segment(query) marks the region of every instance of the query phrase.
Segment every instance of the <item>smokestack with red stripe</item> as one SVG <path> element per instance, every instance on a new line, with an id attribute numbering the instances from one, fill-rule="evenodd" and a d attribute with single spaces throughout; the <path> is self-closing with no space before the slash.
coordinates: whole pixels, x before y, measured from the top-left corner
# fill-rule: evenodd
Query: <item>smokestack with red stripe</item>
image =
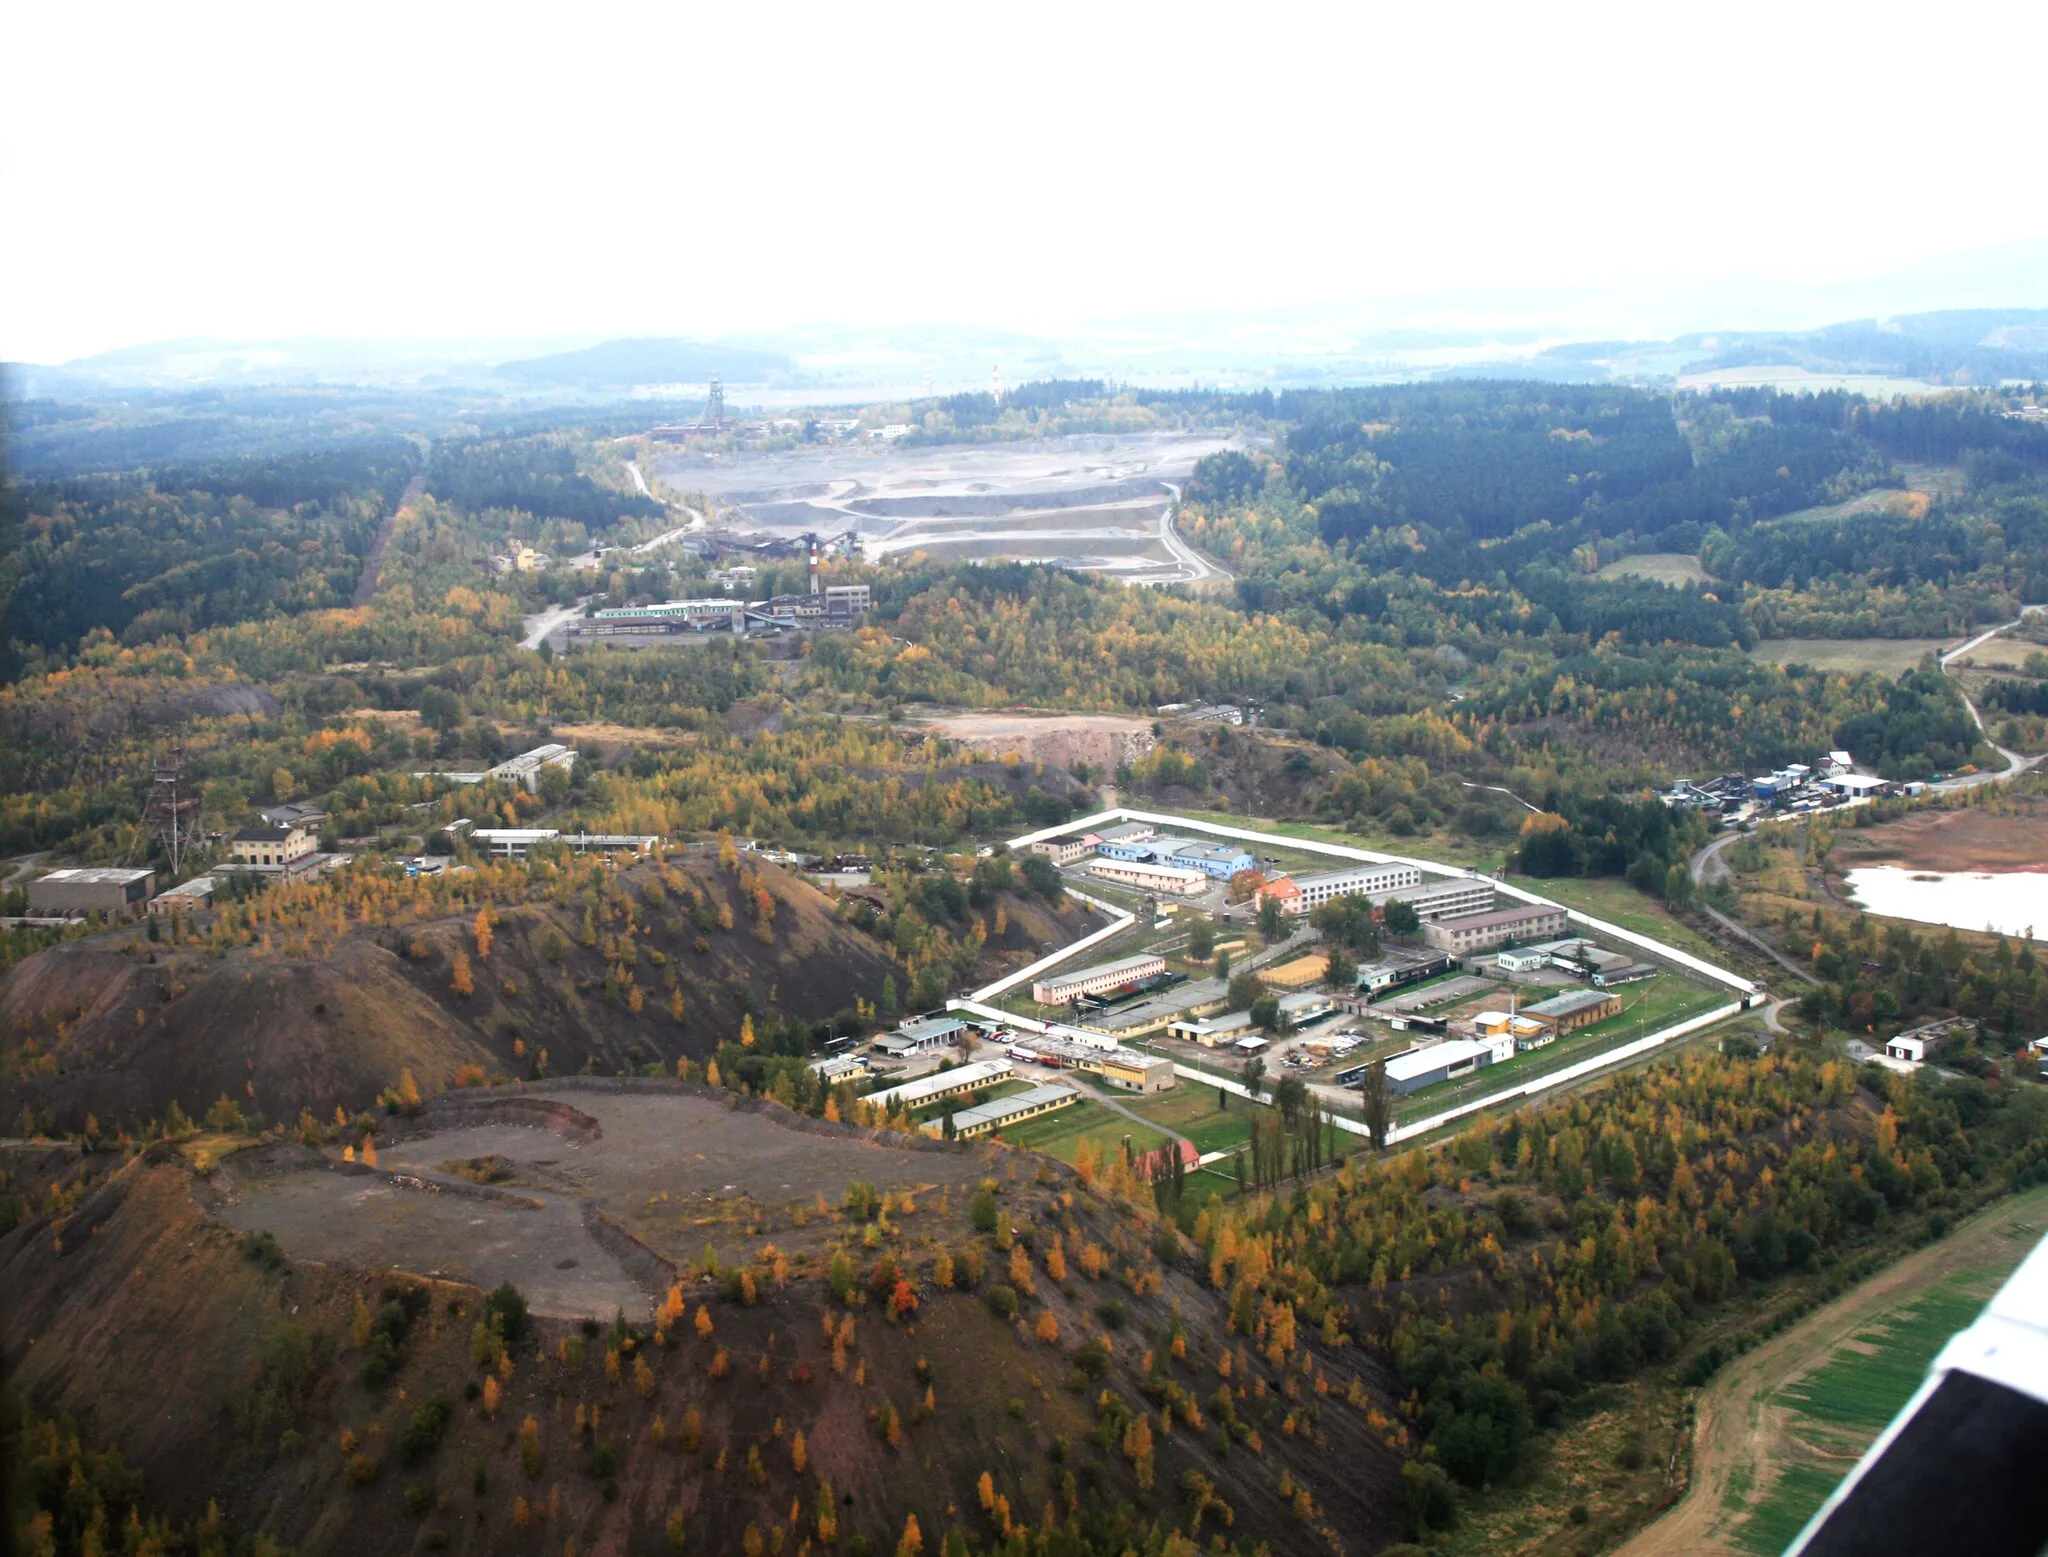
<path id="1" fill-rule="evenodd" d="M 821 593 L 819 543 L 814 533 L 810 538 L 809 561 L 809 592 L 815 596 Z"/>

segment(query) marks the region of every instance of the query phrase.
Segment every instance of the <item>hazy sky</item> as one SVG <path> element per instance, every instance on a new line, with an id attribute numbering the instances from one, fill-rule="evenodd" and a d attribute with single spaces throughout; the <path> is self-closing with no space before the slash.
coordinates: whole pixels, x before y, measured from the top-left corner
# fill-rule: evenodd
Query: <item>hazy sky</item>
<path id="1" fill-rule="evenodd" d="M 1141 311 L 1367 300 L 1391 324 L 1420 307 L 1485 314 L 1529 289 L 1722 297 L 1855 280 L 1990 246 L 2048 243 L 2039 89 L 2048 36 L 2043 4 L 1387 5 L 961 5 L 291 6 L 29 4 L 10 7 L 0 108 L 0 172 L 10 237 L 0 248 L 0 356 L 43 362 L 158 338 L 716 333 L 812 321 L 961 322 L 1036 330 Z"/>

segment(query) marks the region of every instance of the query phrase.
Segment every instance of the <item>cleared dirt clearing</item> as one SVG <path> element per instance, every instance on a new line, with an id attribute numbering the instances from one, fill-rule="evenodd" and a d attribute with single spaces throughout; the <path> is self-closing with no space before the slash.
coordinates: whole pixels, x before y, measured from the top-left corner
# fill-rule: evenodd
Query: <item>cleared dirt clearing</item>
<path id="1" fill-rule="evenodd" d="M 1856 672 L 1866 671 L 1894 677 L 1919 665 L 1923 657 L 1949 647 L 1953 640 L 1928 638 L 1888 639 L 1884 638 L 1842 639 L 1788 638 L 1762 641 L 1750 651 L 1753 659 L 1780 666 L 1799 664 L 1823 671 Z"/>

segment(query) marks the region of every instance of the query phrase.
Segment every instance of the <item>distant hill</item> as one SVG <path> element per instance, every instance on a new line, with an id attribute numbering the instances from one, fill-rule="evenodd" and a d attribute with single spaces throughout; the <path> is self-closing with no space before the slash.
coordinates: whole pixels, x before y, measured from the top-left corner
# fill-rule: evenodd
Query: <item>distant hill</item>
<path id="1" fill-rule="evenodd" d="M 1688 366 L 1695 371 L 1781 363 L 1819 371 L 1876 373 L 1954 383 L 1994 384 L 2002 380 L 2048 378 L 2048 310 L 2004 310 L 1972 309 L 1840 322 L 1804 332 L 1690 338 L 1689 342 L 1709 354 Z"/>
<path id="2" fill-rule="evenodd" d="M 620 339 L 580 350 L 503 363 L 496 368 L 497 376 L 528 387 L 569 388 L 592 390 L 625 389 L 643 385 L 703 382 L 715 376 L 732 383 L 758 383 L 794 368 L 792 360 L 778 353 L 679 339 Z"/>

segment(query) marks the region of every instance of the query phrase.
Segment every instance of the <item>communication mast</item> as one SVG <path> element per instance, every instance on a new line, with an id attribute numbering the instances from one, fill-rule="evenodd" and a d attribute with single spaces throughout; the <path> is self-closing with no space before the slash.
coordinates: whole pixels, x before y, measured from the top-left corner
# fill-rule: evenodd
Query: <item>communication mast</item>
<path id="1" fill-rule="evenodd" d="M 202 798 L 186 789 L 182 773 L 184 750 L 181 742 L 152 759 L 152 787 L 143 822 L 168 857 L 173 875 L 181 872 L 184 855 L 199 839 L 203 830 Z"/>
<path id="2" fill-rule="evenodd" d="M 1003 398 L 1003 391 L 999 364 L 994 364 L 992 368 L 993 397 L 998 408 L 1000 408 Z"/>

